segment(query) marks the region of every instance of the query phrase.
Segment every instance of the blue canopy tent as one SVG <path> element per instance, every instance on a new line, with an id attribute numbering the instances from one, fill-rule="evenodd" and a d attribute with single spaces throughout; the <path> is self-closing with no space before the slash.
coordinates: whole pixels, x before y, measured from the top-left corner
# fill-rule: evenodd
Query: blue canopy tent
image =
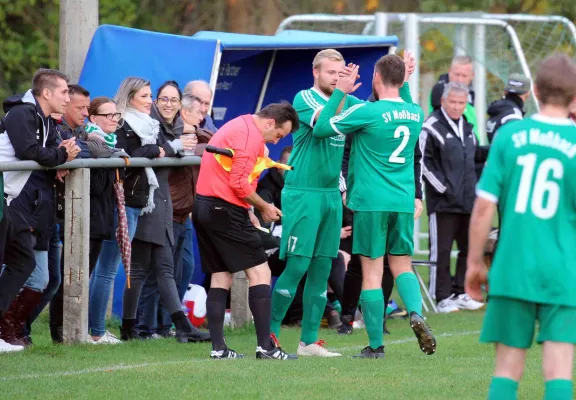
<path id="1" fill-rule="evenodd" d="M 334 48 L 342 53 L 346 61 L 360 65 L 362 85 L 355 94 L 361 98 L 367 98 L 371 92 L 371 78 L 374 64 L 383 55 L 387 54 L 392 46 L 397 46 L 399 40 L 394 36 L 381 37 L 375 36 L 353 35 L 300 31 L 284 31 L 275 36 L 265 36 L 204 31 L 196 33 L 193 38 L 215 39 L 220 41 L 219 71 L 213 105 L 215 123 L 219 126 L 241 114 L 253 113 L 267 104 L 284 100 L 291 102 L 298 91 L 313 86 L 312 61 L 316 53 L 321 49 Z M 275 146 L 270 146 L 270 156 L 274 159 L 279 158 L 282 147 L 293 143 L 290 136 Z"/>
<path id="2" fill-rule="evenodd" d="M 340 51 L 347 61 L 360 65 L 363 84 L 355 94 L 361 98 L 367 98 L 371 91 L 371 76 L 374 63 L 383 55 L 387 54 L 392 46 L 397 46 L 398 40 L 395 36 L 387 37 L 336 34 L 298 31 L 285 31 L 276 36 L 263 36 L 214 32 L 200 32 L 192 37 L 187 37 L 106 25 L 101 25 L 94 35 L 79 82 L 91 92 L 92 97 L 99 96 L 113 97 L 123 79 L 129 76 L 137 76 L 150 80 L 154 96 L 158 87 L 167 80 L 176 80 L 182 88 L 188 81 L 201 79 L 209 82 L 215 93 L 213 104 L 215 123 L 219 126 L 241 114 L 253 113 L 267 104 L 284 100 L 291 102 L 298 91 L 313 86 L 311 63 L 317 51 L 327 48 L 334 48 Z M 120 267 L 115 283 L 113 313 L 120 316 L 125 275 Z M 290 144 L 292 140 L 290 136 L 275 146 L 270 146 L 271 158 L 278 158 L 283 147 Z M 193 281 L 197 284 L 203 280 L 197 248 L 194 240 L 196 268 Z"/>
<path id="3" fill-rule="evenodd" d="M 211 39 L 203 39 L 146 31 L 110 25 L 103 25 L 98 28 L 93 37 L 80 78 L 79 83 L 91 93 L 91 97 L 102 96 L 113 97 L 124 79 L 129 76 L 140 77 L 151 81 L 152 92 L 154 97 L 158 87 L 167 80 L 176 80 L 182 89 L 188 81 L 195 80 L 205 80 L 215 87 L 217 74 L 216 59 L 219 55 L 219 44 L 217 40 Z"/>

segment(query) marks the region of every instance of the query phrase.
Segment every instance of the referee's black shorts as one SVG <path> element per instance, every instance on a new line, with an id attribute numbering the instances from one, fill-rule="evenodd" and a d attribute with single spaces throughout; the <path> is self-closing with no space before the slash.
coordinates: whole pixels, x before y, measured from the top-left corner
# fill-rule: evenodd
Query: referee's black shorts
<path id="1" fill-rule="evenodd" d="M 252 224 L 246 209 L 230 203 L 218 198 L 205 196 L 197 195 L 194 203 L 192 215 L 200 252 L 202 268 L 205 273 L 212 273 L 227 272 L 234 273 L 248 269 L 267 262 L 267 256 L 262 245 L 262 241 L 257 229 Z"/>

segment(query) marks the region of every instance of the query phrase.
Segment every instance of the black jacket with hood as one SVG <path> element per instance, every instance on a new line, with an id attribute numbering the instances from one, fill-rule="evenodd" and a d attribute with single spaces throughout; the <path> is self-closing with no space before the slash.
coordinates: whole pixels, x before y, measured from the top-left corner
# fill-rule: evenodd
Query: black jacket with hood
<path id="1" fill-rule="evenodd" d="M 507 94 L 505 97 L 490 104 L 487 112 L 490 118 L 488 120 L 486 130 L 489 143 L 491 143 L 495 134 L 498 129 L 508 122 L 516 120 L 523 120 L 525 113 L 523 109 L 524 105 L 524 101 L 516 94 Z"/>
<path id="2" fill-rule="evenodd" d="M 488 147 L 478 146 L 471 124 L 461 117 L 459 122 L 452 121 L 442 108 L 430 114 L 423 126 L 420 136 L 420 146 L 422 153 L 422 173 L 426 183 L 426 201 L 428 214 L 437 213 L 447 213 L 470 214 L 475 200 L 475 188 L 477 181 L 476 165 L 484 163 L 487 157 Z"/>
<path id="3" fill-rule="evenodd" d="M 6 113 L 5 117 L 0 121 L 0 162 L 8 162 L 22 160 L 37 161 L 41 166 L 52 167 L 65 163 L 68 156 L 65 147 L 58 147 L 56 130 L 52 119 L 45 115 L 30 89 L 26 93 L 12 96 L 4 101 L 3 108 Z M 52 231 L 54 216 L 53 190 L 55 171 L 16 171 L 4 173 L 4 195 L 8 205 L 16 209 L 24 216 L 37 237 L 37 249 L 41 250 L 45 247 L 41 243 L 46 242 L 46 247 Z"/>

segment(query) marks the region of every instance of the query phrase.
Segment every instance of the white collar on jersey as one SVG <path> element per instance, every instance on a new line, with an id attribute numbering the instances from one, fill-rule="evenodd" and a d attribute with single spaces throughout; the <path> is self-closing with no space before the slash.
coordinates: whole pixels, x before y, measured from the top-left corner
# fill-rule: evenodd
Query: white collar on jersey
<path id="1" fill-rule="evenodd" d="M 553 125 L 558 125 L 567 126 L 574 125 L 574 122 L 569 119 L 570 118 L 551 117 L 545 116 L 541 114 L 537 113 L 538 114 L 534 114 L 531 118 L 537 121 Z"/>
<path id="2" fill-rule="evenodd" d="M 329 97 L 327 96 L 319 90 L 317 88 L 313 87 L 309 90 L 311 90 L 317 93 L 320 97 L 326 101 L 330 100 L 329 99 Z"/>
<path id="3" fill-rule="evenodd" d="M 400 103 L 405 101 L 402 98 L 398 97 L 395 98 L 387 98 L 377 100 L 379 101 L 387 101 L 396 102 Z"/>

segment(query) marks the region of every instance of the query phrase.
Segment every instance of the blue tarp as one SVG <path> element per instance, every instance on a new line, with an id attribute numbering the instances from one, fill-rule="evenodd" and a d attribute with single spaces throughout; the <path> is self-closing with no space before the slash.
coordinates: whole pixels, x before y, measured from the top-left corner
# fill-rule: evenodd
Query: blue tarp
<path id="1" fill-rule="evenodd" d="M 107 25 L 101 25 L 94 35 L 79 82 L 90 91 L 92 96 L 114 96 L 122 80 L 129 76 L 138 76 L 151 81 L 154 97 L 157 88 L 167 80 L 176 80 L 182 88 L 188 81 L 200 79 L 210 82 L 213 70 L 219 68 L 216 82 L 212 82 L 216 87 L 214 102 L 215 124 L 219 126 L 238 115 L 255 112 L 270 64 L 274 60 L 268 84 L 263 99 L 263 105 L 284 100 L 291 102 L 298 91 L 313 86 L 312 61 L 319 49 L 334 48 L 340 51 L 347 61 L 360 65 L 363 84 L 355 94 L 361 98 L 367 98 L 371 91 L 371 81 L 373 66 L 380 56 L 387 54 L 391 46 L 397 46 L 398 40 L 395 36 L 383 37 L 298 31 L 285 31 L 276 36 L 265 36 L 212 32 L 200 32 L 192 37 L 179 36 Z M 125 277 L 121 266 L 115 282 L 113 313 L 121 316 L 122 293 Z M 278 158 L 282 148 L 292 142 L 291 136 L 270 148 L 271 158 Z M 198 283 L 203 279 L 196 244 L 194 240 L 196 268 L 193 282 Z M 215 58 L 221 53 L 220 65 L 215 65 Z"/>
<path id="2" fill-rule="evenodd" d="M 210 81 L 214 63 L 214 58 L 217 48 L 217 41 L 210 39 L 202 39 L 140 30 L 108 25 L 101 25 L 97 30 L 92 40 L 79 81 L 79 83 L 90 91 L 92 98 L 99 96 L 113 97 L 118 89 L 120 84 L 126 77 L 133 76 L 150 80 L 154 98 L 158 87 L 168 80 L 175 80 L 183 88 L 188 81 L 198 79 Z"/>
<path id="3" fill-rule="evenodd" d="M 355 35 L 300 31 L 285 31 L 275 36 L 265 36 L 204 31 L 194 34 L 194 38 L 213 39 L 219 40 L 222 54 L 214 101 L 215 123 L 219 126 L 238 115 L 255 112 L 268 69 L 273 58 L 275 58 L 262 105 L 285 100 L 291 102 L 298 91 L 313 86 L 312 61 L 319 49 L 334 48 L 340 51 L 347 61 L 360 65 L 363 84 L 355 95 L 361 98 L 367 98 L 371 92 L 371 79 L 374 64 L 381 56 L 387 54 L 391 46 L 397 46 L 398 40 L 396 36 L 379 37 L 375 36 Z M 292 143 L 289 137 L 270 149 L 271 157 L 278 157 L 283 147 Z"/>

